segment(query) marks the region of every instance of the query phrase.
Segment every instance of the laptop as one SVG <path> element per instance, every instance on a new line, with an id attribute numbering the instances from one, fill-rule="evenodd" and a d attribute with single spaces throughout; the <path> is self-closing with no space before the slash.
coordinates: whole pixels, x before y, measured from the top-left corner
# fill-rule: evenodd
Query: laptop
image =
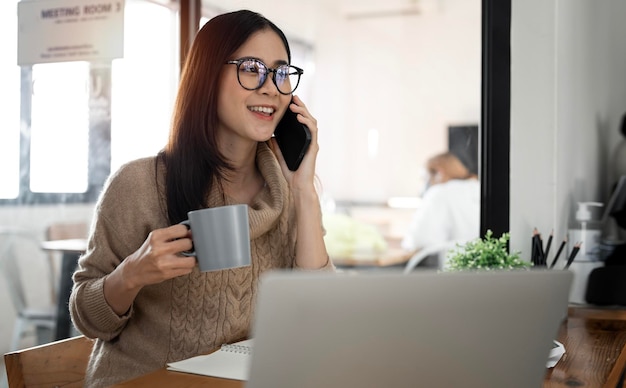
<path id="1" fill-rule="evenodd" d="M 567 316 L 568 296 L 573 274 L 567 270 L 522 270 L 516 271 L 468 272 L 445 273 L 439 272 L 365 272 L 328 274 L 297 272 L 269 272 L 261 279 L 257 311 L 253 325 L 254 345 L 250 362 L 248 388 L 284 388 L 451 387 L 541 387 L 546 370 L 546 362 L 561 323 Z"/>

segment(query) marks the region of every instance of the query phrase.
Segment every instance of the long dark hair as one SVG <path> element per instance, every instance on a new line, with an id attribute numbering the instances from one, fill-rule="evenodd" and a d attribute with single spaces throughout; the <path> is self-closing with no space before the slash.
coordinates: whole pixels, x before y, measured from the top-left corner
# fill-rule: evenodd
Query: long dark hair
<path id="1" fill-rule="evenodd" d="M 283 41 L 290 61 L 291 57 L 288 43 L 284 34 L 276 25 L 260 14 L 247 10 L 241 10 L 220 15 L 207 22 L 199 31 L 185 60 L 173 113 L 171 131 L 167 145 L 159 154 L 160 159 L 164 161 L 166 168 L 166 201 L 169 220 L 173 225 L 187 218 L 187 212 L 204 207 L 209 192 L 217 180 L 223 179 L 225 171 L 232 168 L 218 149 L 216 134 L 218 119 L 217 109 L 220 80 L 225 63 L 242 44 L 254 33 L 268 28 L 276 32 Z"/>

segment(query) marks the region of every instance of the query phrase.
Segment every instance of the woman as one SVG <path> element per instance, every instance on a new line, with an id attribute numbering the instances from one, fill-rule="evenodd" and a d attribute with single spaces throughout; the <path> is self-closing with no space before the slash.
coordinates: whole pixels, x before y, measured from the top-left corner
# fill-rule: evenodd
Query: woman
<path id="1" fill-rule="evenodd" d="M 446 247 L 453 248 L 455 244 L 465 242 L 479 237 L 480 229 L 480 183 L 476 174 L 473 174 L 451 151 L 432 156 L 427 162 L 426 166 L 429 176 L 426 189 L 422 197 L 422 203 L 413 215 L 407 231 L 401 243 L 403 248 L 411 251 L 421 249 L 430 249 L 436 247 Z M 441 267 L 445 264 L 441 258 L 445 259 L 445 255 L 439 255 L 436 259 L 437 263 L 432 263 L 430 258 L 426 261 L 427 265 L 435 265 Z"/>
<path id="2" fill-rule="evenodd" d="M 128 163 L 110 178 L 98 203 L 87 250 L 79 262 L 70 303 L 73 322 L 82 333 L 96 340 L 87 371 L 86 386 L 106 386 L 164 367 L 167 363 L 212 351 L 224 343 L 230 343 L 248 337 L 257 291 L 257 282 L 261 272 L 275 268 L 298 268 L 306 270 L 334 270 L 324 246 L 319 201 L 314 186 L 315 161 L 318 150 L 316 121 L 299 98 L 292 95 L 299 79 L 298 68 L 290 67 L 290 51 L 286 38 L 280 29 L 261 15 L 247 10 L 216 16 L 199 31 L 189 53 L 182 73 L 169 142 L 159 155 Z M 252 263 L 249 267 L 201 273 L 193 257 L 183 257 L 180 253 L 193 247 L 187 227 L 179 224 L 191 210 L 239 203 L 249 204 Z M 311 130 L 311 144 L 299 168 L 290 172 L 271 134 L 287 109 L 297 113 L 297 119 Z M 290 70 L 293 78 L 283 80 L 284 70 Z"/>

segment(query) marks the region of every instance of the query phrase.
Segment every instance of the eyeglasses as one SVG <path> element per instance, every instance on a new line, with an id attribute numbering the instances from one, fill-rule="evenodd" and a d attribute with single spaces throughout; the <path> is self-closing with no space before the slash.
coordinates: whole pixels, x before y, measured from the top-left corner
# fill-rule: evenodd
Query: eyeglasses
<path id="1" fill-rule="evenodd" d="M 270 68 L 259 59 L 247 57 L 235 60 L 227 61 L 226 64 L 233 64 L 238 66 L 237 77 L 238 81 L 243 88 L 247 90 L 256 90 L 262 87 L 266 80 L 269 73 L 274 73 L 272 80 L 280 93 L 286 95 L 293 93 L 299 84 L 300 78 L 304 71 L 300 68 L 292 65 L 283 64 L 275 68 Z"/>

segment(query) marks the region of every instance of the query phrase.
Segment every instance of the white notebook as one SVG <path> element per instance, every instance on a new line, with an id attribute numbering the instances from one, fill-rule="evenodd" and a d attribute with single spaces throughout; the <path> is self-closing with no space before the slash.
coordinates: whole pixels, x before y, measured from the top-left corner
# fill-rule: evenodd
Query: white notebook
<path id="1" fill-rule="evenodd" d="M 194 357 L 176 362 L 168 363 L 167 370 L 196 374 L 222 378 L 239 380 L 244 381 L 248 380 L 249 366 L 253 343 L 253 339 L 249 339 L 235 343 L 222 345 L 221 349 L 209 354 Z"/>

